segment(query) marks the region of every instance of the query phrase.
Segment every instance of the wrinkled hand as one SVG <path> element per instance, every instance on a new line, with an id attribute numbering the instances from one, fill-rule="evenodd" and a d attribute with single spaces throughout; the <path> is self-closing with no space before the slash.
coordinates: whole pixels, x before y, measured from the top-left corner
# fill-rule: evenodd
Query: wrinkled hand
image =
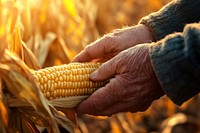
<path id="1" fill-rule="evenodd" d="M 106 86 L 99 89 L 92 94 L 89 98 L 84 101 L 76 108 L 76 112 L 79 113 L 89 114 L 96 115 L 105 115 L 109 116 L 116 113 L 129 111 L 134 112 L 143 111 L 147 109 L 153 101 L 164 95 L 160 85 L 156 77 L 151 64 L 149 53 L 150 44 L 141 44 L 123 51 L 105 63 L 96 71 L 91 74 L 90 78 L 95 81 L 99 81 L 111 78 L 110 82 Z"/>
<path id="2" fill-rule="evenodd" d="M 95 59 L 99 61 L 104 62 L 110 59 L 122 51 L 130 47 L 134 46 L 138 44 L 146 43 L 152 41 L 152 36 L 149 30 L 145 25 L 140 24 L 138 25 L 126 28 L 115 30 L 111 33 L 108 34 L 96 41 L 87 46 L 82 52 L 75 57 L 73 61 L 76 62 L 87 62 L 91 61 Z"/>

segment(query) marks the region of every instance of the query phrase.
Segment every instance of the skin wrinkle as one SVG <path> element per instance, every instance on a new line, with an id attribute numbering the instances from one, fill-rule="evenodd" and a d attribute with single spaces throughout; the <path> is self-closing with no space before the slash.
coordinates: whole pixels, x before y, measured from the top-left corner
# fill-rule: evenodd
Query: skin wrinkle
<path id="1" fill-rule="evenodd" d="M 102 98 L 106 101 L 104 103 L 108 105 L 110 105 L 114 103 L 115 103 L 117 102 L 113 99 L 111 100 L 110 101 L 109 96 L 105 96 Z M 104 104 L 100 106 L 104 107 L 100 110 L 104 110 L 106 106 Z M 100 102 L 100 104 L 101 104 L 101 103 Z"/>
<path id="2" fill-rule="evenodd" d="M 109 79 L 113 77 L 115 73 L 114 70 L 116 69 L 115 66 L 112 65 L 112 63 L 109 65 L 108 65 L 104 63 L 105 64 L 101 64 L 103 65 L 99 68 L 102 68 L 97 70 L 99 71 L 96 71 L 91 74 L 90 75 L 90 79 L 94 81 L 98 81 L 105 80 Z M 106 73 L 104 74 L 100 77 L 99 78 L 98 73 Z M 106 69 L 110 67 L 114 69 Z M 94 75 L 96 76 L 93 76 Z"/>
<path id="3" fill-rule="evenodd" d="M 116 47 L 117 44 L 116 43 L 117 41 L 116 40 L 117 38 L 111 34 L 108 34 L 108 35 L 103 38 L 103 39 L 99 41 L 100 42 L 96 44 L 99 45 L 103 45 L 100 47 L 103 47 L 103 54 L 104 52 L 106 56 L 101 57 L 99 60 L 100 62 L 104 62 L 110 59 L 119 53 L 116 51 L 119 51 L 119 47 Z M 103 42 L 105 43 L 100 43 Z"/>
<path id="4" fill-rule="evenodd" d="M 107 34 L 109 35 L 105 36 L 105 38 L 103 38 L 104 43 L 103 44 L 103 49 L 104 47 L 103 54 L 104 52 L 106 56 L 102 57 L 105 58 L 107 59 L 105 60 L 111 59 L 111 57 L 113 57 L 119 53 L 116 51 L 119 51 L 119 47 L 116 43 L 117 41 L 116 42 L 117 38 L 113 35 L 111 34 Z M 115 46 L 117 45 L 118 47 Z"/>
<path id="5" fill-rule="evenodd" d="M 137 66 L 132 66 L 138 62 L 136 62 L 128 63 L 131 62 L 131 58 L 127 58 L 129 59 L 125 62 L 129 62 L 125 65 L 124 65 L 123 64 L 121 68 L 116 68 L 121 70 L 119 71 L 122 72 L 127 72 L 127 70 L 128 68 L 128 71 L 132 71 L 130 68 L 136 67 L 134 69 L 134 71 L 138 71 L 137 76 L 135 77 L 140 78 L 141 78 L 141 75 L 139 77 L 140 72 L 141 73 L 142 69 L 142 65 L 145 61 L 146 63 L 146 59 L 144 59 L 142 60 L 142 64 L 138 65 L 140 66 L 135 65 Z M 126 55 L 124 56 L 128 56 L 133 54 L 133 53 L 138 55 L 138 58 L 145 57 L 145 55 L 141 55 L 141 51 L 137 51 L 133 50 L 134 51 L 129 51 L 131 52 L 127 51 L 125 53 Z M 123 56 L 122 59 L 120 60 L 123 60 Z M 139 79 L 138 79 L 139 81 L 141 80 Z M 124 67 L 123 69 L 123 65 Z M 120 74 L 122 74 L 121 72 Z"/>
<path id="6" fill-rule="evenodd" d="M 121 99 L 127 98 L 125 97 L 130 97 L 136 95 L 134 92 L 134 89 L 137 93 L 138 89 L 136 87 L 132 86 L 131 87 L 130 89 L 130 85 L 134 83 L 135 84 L 137 84 L 137 81 L 136 83 L 134 82 L 130 82 L 128 83 L 126 82 L 127 80 L 124 82 L 122 83 L 125 83 L 124 86 L 120 87 L 124 89 L 121 89 L 121 94 L 123 98 Z M 129 78 L 128 80 L 130 80 Z"/>
<path id="7" fill-rule="evenodd" d="M 154 72 L 149 55 L 144 53 L 149 53 L 149 47 L 146 45 L 141 45 L 136 47 L 132 47 L 138 44 L 149 42 L 153 37 L 158 36 L 154 39 L 161 39 L 168 34 L 173 33 L 173 36 L 168 36 L 168 38 L 159 42 L 156 42 L 158 48 L 154 47 L 153 51 L 150 51 L 151 58 L 155 68 L 157 75 L 162 83 L 164 87 L 181 88 L 185 91 L 184 93 L 188 92 L 188 94 L 184 96 L 180 96 L 177 92 L 173 91 L 173 89 L 168 91 L 164 88 L 166 92 L 171 93 L 172 96 L 168 96 L 179 105 L 188 98 L 192 96 L 196 92 L 192 93 L 180 85 L 188 86 L 184 83 L 179 85 L 179 82 L 167 83 L 166 85 L 165 81 L 169 82 L 169 79 L 174 80 L 173 72 L 177 69 L 173 63 L 175 64 L 180 59 L 175 59 L 181 55 L 176 52 L 180 52 L 182 47 L 191 46 L 191 42 L 192 43 L 188 37 L 190 35 L 183 36 L 179 33 L 174 33 L 182 30 L 184 26 L 184 20 L 188 18 L 192 18 L 191 21 L 195 21 L 194 17 L 189 16 L 181 13 L 181 10 L 183 10 L 187 4 L 181 4 L 182 0 L 178 0 L 175 2 L 180 2 L 180 4 L 173 3 L 173 2 L 159 11 L 146 17 L 142 19 L 140 23 L 145 23 L 148 27 L 140 25 L 127 28 L 120 30 L 116 30 L 116 33 L 111 33 L 111 39 L 117 39 L 109 43 L 110 44 L 105 43 L 105 51 L 101 51 L 95 44 L 98 42 L 92 44 L 92 52 L 101 53 L 101 57 L 103 61 L 108 60 L 104 57 L 108 57 L 111 59 L 104 63 L 104 69 L 100 68 L 91 78 L 93 80 L 99 79 L 106 78 L 113 75 L 113 84 L 117 81 L 116 85 L 110 85 L 109 87 L 104 87 L 99 89 L 97 93 L 93 93 L 89 98 L 78 106 L 76 111 L 79 113 L 83 112 L 95 115 L 111 115 L 118 112 L 127 111 L 136 112 L 142 110 L 146 110 L 152 102 L 164 94 L 155 73 Z M 199 2 L 195 1 L 196 3 L 195 5 L 193 1 L 187 0 L 189 4 L 191 14 L 196 15 L 196 18 L 199 19 L 197 11 Z M 92 99 L 96 99 L 100 101 L 97 101 L 104 106 L 103 110 L 96 112 L 95 105 L 90 104 Z M 178 16 L 180 24 L 178 28 L 174 26 L 174 22 L 178 22 L 174 16 Z M 172 56 L 174 56 L 173 59 L 177 61 L 172 63 L 172 60 L 170 66 L 166 66 L 169 62 Z M 113 97 L 118 97 L 123 99 L 117 102 L 113 102 Z M 169 45 L 167 44 L 174 43 L 181 43 L 182 41 L 186 45 Z M 191 60 L 187 59 L 182 65 L 191 64 Z M 160 59 L 155 58 L 159 56 L 164 56 L 163 53 L 170 56 L 166 58 L 166 56 Z M 84 59 L 84 51 L 83 54 L 78 55 L 77 59 L 80 57 Z M 87 108 L 83 111 L 80 109 L 84 109 L 84 105 L 91 108 Z M 110 93 L 113 88 L 111 87 L 115 87 L 114 90 L 115 93 Z M 175 55 L 173 52 L 171 53 L 167 50 L 173 51 L 175 50 Z M 130 51 L 130 56 L 125 52 Z M 106 102 L 102 97 L 106 96 Z M 187 40 L 181 40 L 181 38 L 189 39 Z M 125 48 L 127 51 L 121 53 Z M 115 49 L 117 53 L 112 53 Z M 176 14 L 179 9 L 179 15 Z M 186 48 L 186 52 L 192 52 L 189 51 Z M 105 66 L 112 71 L 107 70 Z M 162 67 L 162 71 L 158 70 Z M 160 75 L 164 73 L 168 75 Z M 192 80 L 192 77 L 187 78 Z M 176 69 L 174 71 L 170 68 Z M 174 7 L 177 10 L 173 10 Z M 187 33 L 185 30 L 183 33 Z M 192 69 L 189 66 L 188 69 Z M 105 40 L 100 40 L 103 42 Z M 154 52 L 156 57 L 154 57 Z M 173 19 L 174 21 L 170 21 Z M 166 23 L 162 23 L 165 21 Z M 169 38 L 173 38 L 172 40 Z M 96 58 L 94 57 L 92 60 Z M 198 91 L 196 87 L 196 91 Z M 112 55 L 117 54 L 119 55 Z"/>
<path id="8" fill-rule="evenodd" d="M 92 104 L 99 110 L 103 110 L 105 108 L 101 105 L 103 104 L 101 104 L 97 101 L 93 101 Z"/>
<path id="9" fill-rule="evenodd" d="M 111 43 L 110 42 L 105 36 L 105 38 L 97 40 L 95 44 L 96 44 L 96 46 L 99 51 L 103 51 L 103 54 L 105 50 L 106 52 L 106 50 L 105 46 L 106 48 L 105 44 L 107 43 Z M 91 60 L 95 58 L 98 58 L 102 56 L 102 53 L 98 52 L 94 52 L 94 50 L 92 49 L 88 52 L 92 53 L 93 57 L 92 55 L 93 58 Z M 93 44 L 90 44 L 91 47 L 94 43 L 91 43 Z"/>
<path id="10" fill-rule="evenodd" d="M 100 98 L 99 96 L 97 100 L 95 97 L 91 97 L 92 101 L 91 99 L 92 103 L 93 107 L 94 107 L 98 110 L 94 110 L 97 111 L 104 110 L 105 109 L 105 105 L 110 105 L 116 102 L 115 101 L 112 97 L 112 100 L 108 99 L 108 98 L 110 94 L 109 93 L 105 93 L 106 90 L 102 88 L 100 91 L 101 92 L 98 92 L 98 90 L 94 93 L 100 93 L 101 95 L 101 93 L 105 94 L 100 96 Z M 98 99 L 101 99 L 105 102 L 102 102 L 106 104 L 104 104 L 100 103 Z"/>
<path id="11" fill-rule="evenodd" d="M 152 39 L 147 36 L 150 33 L 142 34 L 141 30 L 148 32 L 147 26 L 138 26 L 127 28 L 121 30 L 113 31 L 113 33 L 106 35 L 102 38 L 91 44 L 91 48 L 85 49 L 95 54 L 90 54 L 92 59 L 90 61 L 95 59 L 106 60 L 97 70 L 90 75 L 90 79 L 94 81 L 99 81 L 111 78 L 110 82 L 105 86 L 99 89 L 92 94 L 89 98 L 84 101 L 76 108 L 76 112 L 81 113 L 85 113 L 95 115 L 111 115 L 115 113 L 128 111 L 135 112 L 146 110 L 150 106 L 151 102 L 158 98 L 164 94 L 161 89 L 155 97 L 152 96 L 154 92 L 160 89 L 160 85 L 157 83 L 155 83 L 156 79 L 155 74 L 150 74 L 154 72 L 150 61 L 149 52 L 150 44 L 138 44 L 138 43 L 148 42 Z M 74 59 L 81 58 L 85 58 L 85 50 Z M 142 36 L 144 36 L 144 40 L 142 40 Z M 141 35 L 141 38 L 136 37 Z M 151 73 L 147 73 L 148 70 Z M 137 44 L 139 45 L 135 46 Z"/>
<path id="12" fill-rule="evenodd" d="M 94 98 L 93 103 L 96 108 L 97 107 L 98 110 L 103 110 L 106 108 L 103 106 L 107 105 L 111 105 L 117 103 L 119 101 L 120 101 L 121 98 L 117 97 L 116 93 L 117 95 L 117 92 L 119 96 L 120 96 L 118 92 L 118 91 L 112 89 L 114 88 L 118 88 L 116 87 L 110 86 L 114 84 L 108 84 L 107 86 L 106 84 L 106 89 L 103 88 L 105 87 L 101 88 L 101 92 L 104 91 L 109 90 L 111 87 L 112 91 L 109 92 L 111 93 L 105 93 L 104 97 L 99 98 L 102 99 L 106 102 L 104 102 L 105 104 L 98 103 L 98 99 L 95 100 Z M 108 99 L 109 95 L 112 96 L 112 100 Z M 97 91 L 94 93 L 98 93 L 98 89 Z M 109 81 L 112 83 L 113 80 Z"/>
<path id="13" fill-rule="evenodd" d="M 87 57 L 85 60 L 91 60 L 92 58 L 92 57 L 89 51 L 91 50 L 89 50 L 91 47 L 89 44 L 86 48 L 85 53 L 85 57 Z M 84 62 L 84 59 L 83 61 L 81 62 Z M 90 59 L 88 59 L 88 58 L 89 58 Z"/>
<path id="14" fill-rule="evenodd" d="M 121 92 L 116 88 L 121 87 L 122 84 L 119 79 L 121 77 L 117 76 L 116 77 L 116 78 L 112 80 L 115 80 L 115 84 L 110 84 L 112 85 L 110 89 L 109 89 L 111 93 L 111 95 L 112 93 L 114 97 L 115 95 L 114 100 L 115 98 L 117 102 L 122 100 L 123 96 L 122 98 Z"/>
<path id="15" fill-rule="evenodd" d="M 121 30 L 117 30 L 117 34 L 115 30 L 113 33 L 115 35 L 109 34 L 108 35 L 105 39 L 111 40 L 107 43 L 104 43 L 109 45 L 110 46 L 106 46 L 104 45 L 105 50 L 104 51 L 104 52 L 106 56 L 102 57 L 104 58 L 104 61 L 106 61 L 110 59 L 119 53 L 119 51 L 126 49 L 121 46 L 123 45 L 119 45 L 123 39 L 119 39 L 122 38 L 124 38 L 124 36 L 116 37 L 116 35 L 118 35 L 122 34 Z M 107 51 L 106 49 L 107 47 Z"/>
<path id="16" fill-rule="evenodd" d="M 96 77 L 91 78 L 96 81 L 101 80 L 107 79 L 107 78 L 115 75 L 115 77 L 111 79 L 110 83 L 96 91 L 92 96 L 87 99 L 94 101 L 92 107 L 97 109 L 92 111 L 88 110 L 90 114 L 97 115 L 109 115 L 120 112 L 128 111 L 134 112 L 146 110 L 150 106 L 151 102 L 163 95 L 162 90 L 155 95 L 153 90 L 160 89 L 160 86 L 151 81 L 156 79 L 155 75 L 151 73 L 153 73 L 153 69 L 150 63 L 150 58 L 148 52 L 150 47 L 147 43 L 142 45 L 138 45 L 120 53 L 115 57 L 111 59 L 109 63 L 104 63 L 95 73 Z M 138 62 L 137 63 L 137 59 L 133 58 L 135 56 L 142 61 Z M 148 70 L 151 74 L 147 73 Z M 107 69 L 111 67 L 113 69 Z M 99 95 L 105 96 L 103 97 Z"/>
<path id="17" fill-rule="evenodd" d="M 143 107 L 143 106 L 140 101 L 142 100 L 138 100 L 133 98 L 131 99 L 127 100 L 129 101 L 124 100 L 126 101 L 121 101 L 121 102 L 110 107 L 105 110 L 100 114 L 96 114 L 99 115 L 106 115 L 111 116 L 111 114 L 118 113 L 116 110 L 118 110 L 120 112 L 124 112 L 128 111 L 126 109 L 128 108 L 128 110 L 132 110 L 131 112 L 145 111 L 148 107 L 148 106 Z M 131 107 L 129 107 L 130 106 L 125 103 L 129 102 L 131 101 L 132 105 L 136 105 L 134 109 Z M 142 101 L 146 103 L 146 105 L 150 105 L 152 103 L 148 100 L 144 100 L 146 101 Z M 136 101 L 138 101 L 138 103 L 133 103 Z M 119 108 L 122 106 L 123 106 L 125 107 L 123 108 Z M 127 105 L 125 106 L 123 105 Z"/>
<path id="18" fill-rule="evenodd" d="M 78 62 L 76 61 L 82 62 L 91 61 L 95 59 L 96 60 L 102 62 L 104 62 L 110 59 L 116 55 L 123 50 L 124 50 L 133 46 L 139 43 L 144 43 L 149 42 L 152 40 L 153 40 L 150 32 L 145 25 L 141 24 L 138 25 L 122 29 L 115 30 L 112 32 L 106 35 L 87 46 L 81 53 L 77 55 L 73 61 L 74 62 Z M 99 55 L 97 56 L 93 56 L 97 54 Z M 138 39 L 141 35 L 142 37 Z M 123 44 L 125 45 L 120 45 Z M 103 49 L 101 48 L 104 47 Z"/>
<path id="19" fill-rule="evenodd" d="M 116 78 L 114 79 L 115 78 L 111 79 L 110 84 L 107 84 L 105 88 L 105 90 L 109 92 L 108 94 L 112 97 L 112 100 L 110 100 L 114 102 L 112 104 L 117 102 L 120 101 L 121 97 L 120 99 L 120 96 L 117 95 L 119 95 L 118 90 L 115 89 L 119 86 L 115 84 Z M 118 83 L 117 81 L 116 83 Z M 110 103 L 109 105 L 111 105 Z"/>
<path id="20" fill-rule="evenodd" d="M 129 71 L 133 71 L 129 69 L 133 67 L 132 65 L 134 65 L 136 63 L 134 59 L 133 62 L 130 57 L 131 57 L 133 53 L 137 53 L 138 52 L 134 50 L 130 51 L 124 50 L 126 51 L 123 51 L 121 55 L 117 58 L 119 60 L 115 60 L 119 62 L 117 65 L 117 66 L 116 70 L 120 71 L 115 73 L 118 74 L 120 74 L 125 73 Z M 125 64 L 123 60 L 124 60 L 124 56 L 128 57 L 125 59 L 127 63 Z M 139 66 L 134 66 L 136 70 L 136 68 Z M 115 62 L 114 60 L 113 62 Z"/>

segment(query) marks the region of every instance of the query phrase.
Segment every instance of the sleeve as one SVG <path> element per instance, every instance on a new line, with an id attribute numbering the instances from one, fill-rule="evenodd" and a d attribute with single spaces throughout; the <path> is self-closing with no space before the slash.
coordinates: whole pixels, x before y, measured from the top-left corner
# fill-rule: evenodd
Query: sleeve
<path id="1" fill-rule="evenodd" d="M 178 33 L 169 35 L 165 38 L 151 45 L 150 54 L 151 59 L 154 70 L 162 87 L 166 94 L 172 101 L 178 105 L 182 105 L 181 104 L 200 92 L 200 23 L 195 23 L 193 24 L 188 24 L 184 29 L 183 33 Z"/>
<path id="2" fill-rule="evenodd" d="M 165 37 L 165 36 L 174 32 L 182 32 L 185 25 L 191 23 L 199 22 L 200 20 L 200 0 L 175 0 L 170 3 L 157 12 L 151 14 L 141 19 L 139 23 L 144 24 L 149 28 L 153 36 L 155 41 L 157 41 Z"/>

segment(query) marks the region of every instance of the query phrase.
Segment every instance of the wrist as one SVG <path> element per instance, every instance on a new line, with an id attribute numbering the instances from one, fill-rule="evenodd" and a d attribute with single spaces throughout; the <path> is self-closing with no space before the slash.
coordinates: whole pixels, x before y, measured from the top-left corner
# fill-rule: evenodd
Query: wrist
<path id="1" fill-rule="evenodd" d="M 152 62 L 150 54 L 150 50 L 153 44 L 151 44 L 148 46 L 148 50 L 147 53 L 148 51 L 148 56 L 147 63 L 145 64 L 149 65 L 147 67 L 149 71 L 150 73 L 151 71 L 152 82 L 154 85 L 154 91 L 155 91 L 157 95 L 156 95 L 155 99 L 157 99 L 164 95 L 165 94 L 162 88 L 162 85 L 161 85 L 159 80 L 157 76 L 155 70 L 154 72 L 154 67 Z"/>
<path id="2" fill-rule="evenodd" d="M 153 35 L 150 30 L 146 25 L 142 24 L 138 24 L 140 33 L 139 38 L 141 42 L 146 43 L 154 42 L 155 39 L 154 39 Z"/>

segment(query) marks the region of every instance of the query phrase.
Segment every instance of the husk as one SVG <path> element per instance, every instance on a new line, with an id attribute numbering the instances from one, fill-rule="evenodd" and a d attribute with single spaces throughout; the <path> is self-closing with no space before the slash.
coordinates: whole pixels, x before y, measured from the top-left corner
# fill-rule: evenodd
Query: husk
<path id="1" fill-rule="evenodd" d="M 5 103 L 1 97 L 1 92 L 0 93 L 0 132 L 2 133 L 6 133 L 6 129 L 8 125 L 8 113 L 7 109 L 5 105 Z M 1 91 L 1 88 L 0 90 Z"/>
<path id="2" fill-rule="evenodd" d="M 73 108 L 88 96 L 67 98 L 50 101 L 48 101 L 40 91 L 30 71 L 32 70 L 37 70 L 44 67 L 69 63 L 71 59 L 83 49 L 83 47 L 91 41 L 97 38 L 98 33 L 94 24 L 96 18 L 92 18 L 96 12 L 90 12 L 89 16 L 84 8 L 86 1 L 79 1 L 77 6 L 77 1 L 60 1 L 38 0 L 33 1 L 25 0 L 5 0 L 0 2 L 0 77 L 5 85 L 0 84 L 0 109 L 5 111 L 0 112 L 0 128 L 1 132 L 38 132 L 36 125 L 45 126 L 52 132 L 59 132 L 59 126 L 63 127 L 70 132 L 78 132 L 76 125 L 76 116 Z M 85 24 L 93 25 L 93 27 L 87 28 Z M 60 109 L 64 114 L 59 111 Z M 91 10 L 95 10 L 95 6 L 94 8 Z"/>
<path id="3" fill-rule="evenodd" d="M 77 105 L 88 97 L 90 96 L 88 95 L 84 95 L 86 96 L 81 96 L 67 97 L 63 98 L 55 99 L 48 101 L 49 103 L 55 107 L 64 108 L 73 108 L 77 106 Z M 30 104 L 23 101 L 19 99 L 9 99 L 7 102 L 10 108 L 11 107 L 30 107 Z"/>
<path id="4" fill-rule="evenodd" d="M 28 130 L 27 126 L 22 126 L 22 121 L 27 119 L 28 121 L 27 122 L 31 121 L 33 123 L 38 124 L 42 126 L 49 126 L 53 132 L 59 132 L 58 126 L 57 124 L 64 126 L 64 128 L 70 132 L 73 132 L 73 128 L 75 128 L 76 127 L 74 123 L 66 117 L 62 116 L 48 101 L 40 91 L 35 82 L 33 77 L 32 76 L 29 68 L 16 56 L 12 53 L 5 49 L 4 56 L 0 65 L 0 71 L 1 75 L 7 86 L 8 91 L 10 91 L 6 94 L 11 96 L 9 97 L 8 95 L 7 99 L 8 107 L 12 110 L 12 115 L 16 117 L 10 117 L 9 122 L 10 120 L 10 124 L 9 127 L 13 127 L 14 132 L 15 131 L 22 131 L 26 129 Z M 11 108 L 9 100 L 18 100 L 23 102 L 21 103 L 17 103 L 18 106 L 12 107 Z M 33 124 L 30 129 L 35 129 Z M 24 107 L 20 105 L 30 105 Z"/>
<path id="5" fill-rule="evenodd" d="M 76 115 L 74 109 L 64 108 L 61 106 L 74 107 L 73 102 L 69 102 L 73 105 L 62 105 L 63 103 L 59 103 L 61 107 L 54 107 L 57 109 L 51 109 L 55 104 L 48 101 L 40 95 L 40 92 L 34 82 L 30 82 L 32 78 L 27 69 L 25 72 L 24 69 L 30 68 L 35 70 L 46 67 L 68 63 L 77 54 L 88 44 L 107 32 L 107 33 L 117 28 L 124 26 L 137 24 L 142 17 L 154 11 L 158 11 L 162 6 L 171 0 L 111 0 L 109 5 L 107 0 L 0 0 L 0 62 L 5 68 L 0 73 L 0 77 L 2 80 L 0 87 L 0 132 L 39 132 L 36 127 L 36 123 L 48 126 L 48 132 L 57 132 L 55 125 L 63 126 L 67 129 L 76 132 L 73 125 L 76 125 Z M 200 95 L 197 96 L 183 104 L 181 108 L 175 105 L 168 98 L 164 97 L 157 101 L 155 101 L 147 111 L 143 113 L 120 113 L 111 117 L 104 118 L 85 115 L 78 115 L 78 124 L 80 129 L 83 133 L 94 132 L 113 132 L 128 133 L 137 132 L 141 133 L 150 132 L 161 132 L 160 125 L 165 119 L 178 112 L 182 112 L 186 116 L 193 115 L 192 125 L 189 124 L 190 129 L 199 128 L 199 124 L 200 112 L 199 104 L 200 100 Z M 14 74 L 20 84 L 24 81 L 26 85 L 20 85 L 26 87 L 25 92 L 23 87 L 8 85 L 13 83 L 14 79 L 8 78 L 6 83 L 5 77 L 9 74 L 11 70 Z M 19 58 L 17 61 L 3 62 L 4 54 L 5 48 Z M 36 92 L 37 99 L 35 103 L 30 101 L 33 97 L 29 98 L 18 96 L 14 87 L 18 87 L 17 92 L 29 95 L 26 91 Z M 188 125 L 176 122 L 179 119 L 174 119 L 175 124 L 172 129 L 181 127 L 186 132 L 193 132 L 185 130 Z M 16 67 L 19 59 L 29 67 Z M 164 128 L 168 128 L 172 124 L 166 123 Z M 66 124 L 69 118 L 70 120 L 69 124 Z M 34 89 L 30 89 L 32 85 Z"/>

